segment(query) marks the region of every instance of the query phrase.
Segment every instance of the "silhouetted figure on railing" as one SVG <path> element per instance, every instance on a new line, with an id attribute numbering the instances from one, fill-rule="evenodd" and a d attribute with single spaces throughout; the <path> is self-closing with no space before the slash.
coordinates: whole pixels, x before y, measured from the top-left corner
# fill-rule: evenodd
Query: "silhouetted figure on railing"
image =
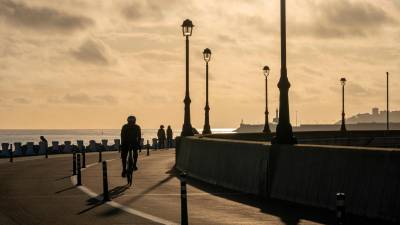
<path id="1" fill-rule="evenodd" d="M 40 140 L 43 142 L 47 143 L 48 142 L 46 138 L 44 136 L 40 136 Z"/>
<path id="2" fill-rule="evenodd" d="M 158 141 L 159 149 L 161 149 L 165 148 L 166 133 L 165 132 L 163 124 L 162 126 L 161 124 L 160 128 L 157 133 Z"/>
<path id="3" fill-rule="evenodd" d="M 121 130 L 121 147 L 122 171 L 122 177 L 126 177 L 126 161 L 128 154 L 128 153 L 131 149 L 133 151 L 134 167 L 133 169 L 136 170 L 138 169 L 137 166 L 138 150 L 140 149 L 141 131 L 141 127 L 136 124 L 136 117 L 130 115 L 127 119 L 127 124 L 123 125 L 122 129 Z"/>
<path id="4" fill-rule="evenodd" d="M 167 127 L 167 148 L 172 148 L 173 146 L 173 142 L 172 144 L 173 140 L 173 132 L 170 125 Z"/>
<path id="5" fill-rule="evenodd" d="M 46 153 L 47 155 L 48 147 L 48 142 L 46 138 L 44 136 L 40 136 L 41 144 L 39 141 L 39 153 L 43 154 Z"/>

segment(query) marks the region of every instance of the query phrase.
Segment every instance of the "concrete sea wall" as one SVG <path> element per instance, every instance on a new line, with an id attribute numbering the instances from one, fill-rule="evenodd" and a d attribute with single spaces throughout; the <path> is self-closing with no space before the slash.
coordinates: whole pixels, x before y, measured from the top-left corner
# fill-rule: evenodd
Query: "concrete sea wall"
<path id="1" fill-rule="evenodd" d="M 350 130 L 344 133 L 339 131 L 314 131 L 294 132 L 299 144 L 309 144 L 328 145 L 351 146 L 380 147 L 400 148 L 400 130 L 392 130 L 388 131 L 384 130 L 366 130 L 358 131 Z M 270 141 L 275 134 L 269 135 L 260 132 L 258 133 L 240 133 L 218 134 L 207 135 L 207 137 L 212 138 L 236 140 L 257 141 Z"/>
<path id="2" fill-rule="evenodd" d="M 215 184 L 235 190 L 242 191 L 247 193 L 263 195 L 265 193 L 267 164 L 268 154 L 270 152 L 264 150 L 268 147 L 265 143 L 259 143 L 240 141 L 233 141 L 218 139 L 182 138 L 177 149 L 177 168 L 188 172 L 191 176 L 209 183 Z"/>
<path id="3" fill-rule="evenodd" d="M 346 208 L 350 213 L 395 221 L 400 221 L 400 171 L 400 151 L 392 149 L 312 145 L 271 145 L 265 142 L 238 141 L 210 138 L 202 138 L 192 137 L 181 139 L 177 149 L 177 160 L 176 164 L 178 169 L 187 171 L 189 175 L 204 181 L 243 192 L 319 207 L 335 209 L 335 194 L 339 192 L 346 192 Z"/>

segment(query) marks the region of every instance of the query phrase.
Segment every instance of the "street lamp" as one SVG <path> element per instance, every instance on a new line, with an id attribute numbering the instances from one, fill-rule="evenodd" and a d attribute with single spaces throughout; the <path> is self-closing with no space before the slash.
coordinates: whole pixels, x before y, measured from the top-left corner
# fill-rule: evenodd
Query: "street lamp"
<path id="1" fill-rule="evenodd" d="M 278 87 L 280 92 L 279 113 L 279 120 L 278 124 L 276 128 L 276 136 L 272 141 L 273 144 L 293 144 L 298 143 L 296 139 L 293 135 L 292 127 L 290 123 L 289 112 L 289 100 L 288 95 L 290 84 L 287 76 L 286 55 L 286 5 L 285 0 L 281 0 L 281 6 L 280 4 L 281 14 L 281 72 L 280 79 L 278 83 Z"/>
<path id="2" fill-rule="evenodd" d="M 388 79 L 386 79 L 387 83 L 386 81 L 387 85 L 387 94 L 386 92 L 387 96 L 386 103 L 387 108 L 386 112 L 387 111 L 386 119 L 387 119 L 386 123 L 387 129 L 388 130 L 390 129 L 389 116 L 389 72 L 386 72 L 386 76 L 387 74 L 386 78 Z"/>
<path id="3" fill-rule="evenodd" d="M 181 136 L 192 136 L 194 135 L 190 117 L 190 106 L 191 100 L 189 96 L 189 38 L 192 34 L 193 27 L 194 27 L 191 20 L 187 19 L 183 22 L 182 26 L 182 30 L 183 34 L 186 38 L 186 88 L 184 102 L 185 107 L 184 108 L 184 122 L 182 130 Z"/>
<path id="4" fill-rule="evenodd" d="M 265 77 L 265 89 L 266 99 L 265 97 L 266 102 L 265 118 L 265 123 L 263 131 L 263 133 L 270 134 L 271 132 L 269 125 L 269 121 L 268 117 L 269 113 L 268 108 L 268 76 L 270 72 L 270 68 L 268 66 L 264 66 L 263 68 L 263 72 Z"/>
<path id="5" fill-rule="evenodd" d="M 342 132 L 346 132 L 345 117 L 344 100 L 344 89 L 346 82 L 346 78 L 342 77 L 344 78 L 341 78 L 340 80 L 342 87 L 342 117 L 341 130 Z"/>
<path id="6" fill-rule="evenodd" d="M 210 61 L 211 57 L 211 51 L 209 48 L 205 48 L 203 52 L 204 59 L 206 63 L 206 104 L 204 110 L 205 108 L 205 122 L 202 134 L 210 134 L 212 133 L 210 128 L 209 117 L 209 110 L 210 110 L 208 98 L 208 62 Z"/>

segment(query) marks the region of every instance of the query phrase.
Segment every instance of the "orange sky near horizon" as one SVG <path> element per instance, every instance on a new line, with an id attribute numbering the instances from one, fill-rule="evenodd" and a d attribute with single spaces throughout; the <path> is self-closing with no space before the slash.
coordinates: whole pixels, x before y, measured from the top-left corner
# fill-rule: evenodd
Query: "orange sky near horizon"
<path id="1" fill-rule="evenodd" d="M 0 129 L 14 128 L 21 129 L 120 128 L 130 113 L 135 115 L 143 128 L 155 128 L 162 124 L 170 124 L 177 129 L 182 128 L 185 68 L 185 41 L 180 26 L 185 18 L 190 18 L 195 26 L 190 41 L 190 89 L 192 126 L 202 129 L 204 121 L 205 87 L 205 65 L 202 54 L 203 49 L 209 47 L 213 53 L 210 63 L 210 119 L 212 128 L 237 127 L 242 119 L 247 123 L 263 123 L 265 107 L 263 66 L 268 64 L 271 69 L 269 80 L 269 101 L 270 121 L 274 117 L 279 101 L 278 83 L 280 67 L 280 43 L 279 0 L 200 0 L 117 0 L 113 1 L 65 0 L 61 4 L 57 1 L 0 0 Z M 346 77 L 346 116 L 363 112 L 370 112 L 373 107 L 386 108 L 386 71 L 390 72 L 391 110 L 400 110 L 400 97 L 396 88 L 400 86 L 400 0 L 307 0 L 301 1 L 287 0 L 287 33 L 288 75 L 292 86 L 289 91 L 291 120 L 294 126 L 296 110 L 299 123 L 334 123 L 340 119 L 341 107 L 341 96 L 340 77 Z"/>

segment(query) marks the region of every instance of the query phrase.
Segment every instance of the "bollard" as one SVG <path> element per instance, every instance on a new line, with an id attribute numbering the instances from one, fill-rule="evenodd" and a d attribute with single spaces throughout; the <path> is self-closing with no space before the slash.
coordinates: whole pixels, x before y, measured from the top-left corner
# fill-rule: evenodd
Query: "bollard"
<path id="1" fill-rule="evenodd" d="M 48 147 L 46 143 L 45 150 L 45 157 L 47 160 L 48 156 Z"/>
<path id="2" fill-rule="evenodd" d="M 77 154 L 77 186 L 78 186 L 82 185 L 81 178 L 81 158 L 80 154 Z"/>
<path id="3" fill-rule="evenodd" d="M 9 162 L 13 162 L 13 153 L 12 144 L 10 144 L 9 154 L 10 156 Z"/>
<path id="4" fill-rule="evenodd" d="M 337 224 L 340 225 L 344 225 L 345 223 L 345 193 L 337 193 L 336 196 L 336 203 L 337 215 L 336 213 L 337 220 Z"/>
<path id="5" fill-rule="evenodd" d="M 83 140 L 77 140 L 78 151 L 82 154 L 82 168 L 86 168 L 86 159 L 85 155 L 86 151 Z"/>
<path id="6" fill-rule="evenodd" d="M 76 153 L 74 150 L 73 155 L 73 175 L 76 175 Z"/>
<path id="7" fill-rule="evenodd" d="M 187 202 L 187 198 L 186 181 L 186 173 L 182 172 L 180 175 L 181 193 L 181 225 L 188 225 L 188 219 Z"/>
<path id="8" fill-rule="evenodd" d="M 147 150 L 147 156 L 151 155 L 150 154 L 150 149 L 149 140 L 147 140 L 147 146 L 146 144 Z"/>
<path id="9" fill-rule="evenodd" d="M 99 158 L 98 162 L 102 162 L 102 151 L 103 150 L 99 149 Z"/>
<path id="10" fill-rule="evenodd" d="M 110 201 L 109 194 L 108 185 L 107 168 L 107 162 L 105 161 L 102 162 L 103 176 L 103 201 Z"/>
<path id="11" fill-rule="evenodd" d="M 83 149 L 82 152 L 82 168 L 86 168 L 86 160 L 85 153 L 85 149 Z"/>
<path id="12" fill-rule="evenodd" d="M 77 179 L 76 186 L 81 186 L 82 184 L 82 179 L 81 164 L 81 154 L 77 154 L 76 161 L 77 170 L 78 174 Z"/>

